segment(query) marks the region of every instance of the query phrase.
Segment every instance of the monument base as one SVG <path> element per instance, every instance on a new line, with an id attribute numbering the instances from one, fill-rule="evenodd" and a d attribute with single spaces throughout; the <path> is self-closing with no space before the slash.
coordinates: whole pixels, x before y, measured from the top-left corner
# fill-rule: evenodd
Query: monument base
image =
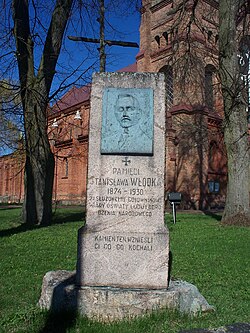
<path id="1" fill-rule="evenodd" d="M 76 283 L 80 286 L 103 286 L 107 287 L 111 286 L 119 288 L 131 289 L 164 289 L 168 287 L 168 279 L 169 269 L 168 265 L 169 259 L 169 235 L 168 230 L 165 226 L 156 228 L 152 226 L 145 230 L 136 231 L 132 224 L 130 227 L 123 221 L 122 226 L 123 230 L 117 231 L 110 227 L 101 231 L 86 226 L 79 229 L 78 236 L 78 249 L 77 272 Z"/>
<path id="2" fill-rule="evenodd" d="M 202 312 L 214 311 L 214 307 L 209 305 L 208 303 L 195 286 L 184 281 L 171 281 L 168 289 L 154 290 L 156 289 L 128 289 L 108 287 L 79 287 L 75 285 L 75 272 L 61 271 L 48 272 L 44 277 L 41 296 L 39 300 L 38 305 L 42 308 L 57 312 L 64 311 L 74 311 L 93 320 L 105 322 L 110 322 L 125 319 L 129 319 L 149 313 L 153 311 L 166 308 L 175 310 L 194 316 Z"/>

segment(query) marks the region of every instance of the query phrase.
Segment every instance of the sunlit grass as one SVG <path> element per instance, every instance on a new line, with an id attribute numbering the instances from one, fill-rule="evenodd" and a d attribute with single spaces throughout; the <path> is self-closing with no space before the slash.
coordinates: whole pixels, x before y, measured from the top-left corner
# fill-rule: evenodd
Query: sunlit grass
<path id="1" fill-rule="evenodd" d="M 216 312 L 192 318 L 163 310 L 146 317 L 127 322 L 115 323 L 109 325 L 97 323 L 68 314 L 57 316 L 38 309 L 36 305 L 39 298 L 43 276 L 47 271 L 61 269 L 74 270 L 76 262 L 77 242 L 77 231 L 83 224 L 84 213 L 80 207 L 74 210 L 66 209 L 57 210 L 53 225 L 49 227 L 28 229 L 20 224 L 20 209 L 0 210 L 0 252 L 1 258 L 0 271 L 1 275 L 0 292 L 0 332 L 52 332 L 125 333 L 173 333 L 185 328 L 212 328 L 236 322 L 250 322 L 250 313 L 249 309 L 250 299 L 250 232 L 249 228 L 239 227 L 220 227 L 218 215 L 213 217 L 200 214 L 177 214 L 177 222 L 174 226 L 171 221 L 171 215 L 166 216 L 170 232 L 170 241 L 173 260 L 171 276 L 195 284 L 208 301 L 217 308 Z"/>

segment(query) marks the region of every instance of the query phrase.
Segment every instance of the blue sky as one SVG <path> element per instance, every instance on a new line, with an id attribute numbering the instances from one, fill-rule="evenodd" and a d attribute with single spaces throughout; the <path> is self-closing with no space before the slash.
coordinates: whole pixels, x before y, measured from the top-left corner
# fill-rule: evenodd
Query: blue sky
<path id="1" fill-rule="evenodd" d="M 112 24 L 121 32 L 112 37 L 112 32 L 107 32 L 107 39 L 123 40 L 126 41 L 137 42 L 139 46 L 139 37 L 140 15 L 137 11 L 127 16 L 123 16 L 122 18 L 112 17 Z M 136 48 L 131 48 L 114 46 L 110 47 L 106 46 L 106 51 L 110 54 L 107 58 L 107 71 L 114 71 L 126 66 L 135 62 L 135 56 L 140 50 Z"/>
<path id="2" fill-rule="evenodd" d="M 82 86 L 91 81 L 91 76 L 94 71 L 99 71 L 99 61 L 98 44 L 94 44 L 70 41 L 67 37 L 68 35 L 89 37 L 92 38 L 99 38 L 99 23 L 96 21 L 99 14 L 96 9 L 88 7 L 87 12 L 83 10 L 82 21 L 79 20 L 79 8 L 75 8 L 66 33 L 58 63 L 57 72 L 54 78 L 52 87 L 51 94 L 59 87 L 62 81 L 68 87 L 59 93 L 51 102 L 53 104 L 56 100 L 70 89 L 70 85 Z M 128 7 L 127 4 L 129 0 L 105 0 L 105 5 L 109 6 L 105 13 L 105 39 L 135 42 L 139 43 L 140 12 L 134 6 Z M 111 46 L 106 46 L 107 61 L 106 62 L 106 71 L 115 71 L 134 63 L 136 55 L 140 49 L 134 48 Z M 43 45 L 47 31 L 46 29 L 41 28 L 35 19 L 34 10 L 30 6 L 31 26 L 34 38 L 35 46 L 34 52 L 35 56 L 35 68 L 37 68 L 40 62 Z M 48 28 L 54 4 L 53 1 L 39 1 L 36 2 L 37 6 L 37 11 L 43 26 Z M 1 15 L 3 22 L 9 22 L 8 20 L 11 1 L 9 0 Z M 13 67 L 12 72 L 8 71 L 11 80 L 18 80 L 18 74 L 17 67 Z M 0 149 L 0 155 L 10 153 L 10 149 L 4 149 L 3 153 Z M 9 61 L 12 61 L 14 53 L 9 54 Z M 130 0 L 132 4 L 136 4 L 140 0 Z M 78 77 L 84 73 L 83 78 L 79 81 Z M 11 50 L 14 50 L 14 42 L 10 46 Z M 71 71 L 75 71 L 74 75 L 70 77 Z M 117 3 L 117 9 L 112 5 Z M 93 2 L 85 2 L 89 5 Z M 123 9 L 127 7 L 127 11 Z"/>
<path id="3" fill-rule="evenodd" d="M 91 69 L 86 72 L 85 79 L 87 80 L 79 80 L 75 83 L 78 85 L 82 85 L 91 80 L 91 75 L 93 71 L 99 71 L 99 61 L 98 44 L 69 41 L 66 36 L 62 49 L 61 55 L 58 64 L 58 72 L 55 78 L 53 88 L 56 88 L 61 80 L 62 81 L 65 77 L 65 70 L 70 73 L 72 69 L 80 66 L 74 76 L 74 80 L 78 75 L 84 72 L 89 66 L 94 65 Z M 130 8 L 132 9 L 124 13 L 115 14 L 107 9 L 105 15 L 106 20 L 105 27 L 105 39 L 135 42 L 139 43 L 140 12 L 134 8 Z M 132 48 L 116 46 L 106 46 L 105 49 L 107 55 L 106 62 L 106 71 L 116 71 L 135 62 L 135 58 L 140 48 Z M 96 20 L 98 13 L 93 13 L 93 17 L 90 17 L 81 24 L 71 22 L 66 35 L 79 36 L 94 38 L 99 38 L 99 24 Z"/>

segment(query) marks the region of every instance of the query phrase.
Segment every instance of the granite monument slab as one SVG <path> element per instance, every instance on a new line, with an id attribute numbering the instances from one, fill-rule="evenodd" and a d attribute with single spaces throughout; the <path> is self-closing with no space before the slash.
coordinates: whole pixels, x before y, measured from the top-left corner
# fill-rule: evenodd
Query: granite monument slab
<path id="1" fill-rule="evenodd" d="M 163 74 L 149 73 L 96 73 L 93 77 L 92 86 L 89 137 L 89 147 L 86 224 L 79 232 L 78 247 L 77 282 L 79 286 L 99 286 L 106 287 L 164 289 L 168 288 L 168 270 L 169 242 L 168 231 L 164 223 L 164 185 L 165 163 L 165 82 Z"/>

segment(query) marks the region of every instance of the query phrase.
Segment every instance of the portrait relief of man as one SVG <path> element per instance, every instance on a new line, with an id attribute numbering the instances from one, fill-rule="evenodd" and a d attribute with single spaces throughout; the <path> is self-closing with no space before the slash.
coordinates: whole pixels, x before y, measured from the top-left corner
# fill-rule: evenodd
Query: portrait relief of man
<path id="1" fill-rule="evenodd" d="M 123 154 L 146 155 L 153 155 L 153 90 L 149 88 L 132 89 L 120 88 L 108 88 L 104 90 L 103 99 L 102 122 L 101 154 Z"/>

